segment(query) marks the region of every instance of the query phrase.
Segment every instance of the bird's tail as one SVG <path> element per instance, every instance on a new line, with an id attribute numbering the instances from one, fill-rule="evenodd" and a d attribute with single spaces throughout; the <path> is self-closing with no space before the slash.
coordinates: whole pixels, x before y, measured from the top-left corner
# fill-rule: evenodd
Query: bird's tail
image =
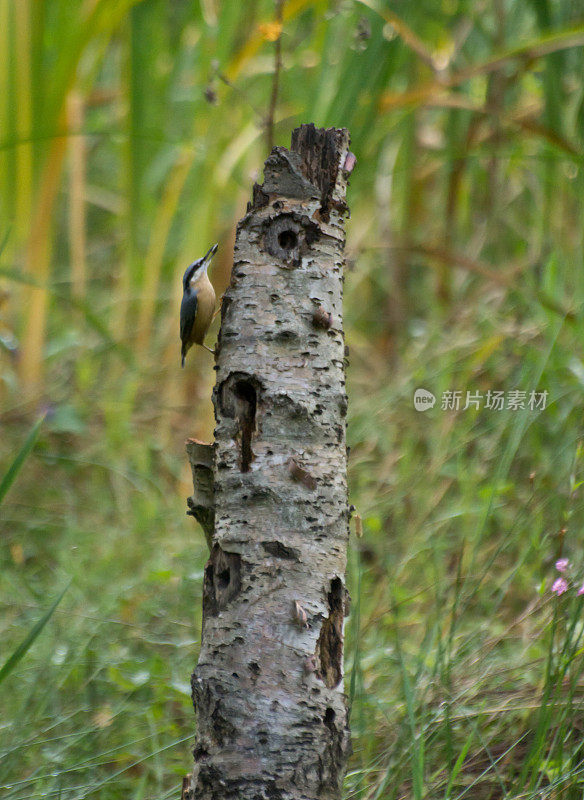
<path id="1" fill-rule="evenodd" d="M 181 348 L 181 367 L 184 368 L 185 362 L 185 358 L 186 352 L 184 346 L 184 344 Z"/>

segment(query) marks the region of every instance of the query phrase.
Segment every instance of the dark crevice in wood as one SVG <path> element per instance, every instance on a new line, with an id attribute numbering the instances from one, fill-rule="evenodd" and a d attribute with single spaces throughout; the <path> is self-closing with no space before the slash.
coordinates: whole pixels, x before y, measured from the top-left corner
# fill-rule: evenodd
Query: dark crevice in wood
<path id="1" fill-rule="evenodd" d="M 258 663 L 253 661 L 248 663 L 248 668 L 251 674 L 251 678 L 250 678 L 252 686 L 255 686 L 261 671 L 260 667 Z"/>
<path id="2" fill-rule="evenodd" d="M 209 757 L 209 752 L 207 748 L 199 744 L 193 750 L 193 756 L 196 761 L 200 761 L 205 759 Z"/>
<path id="3" fill-rule="evenodd" d="M 241 556 L 236 553 L 226 552 L 216 543 L 211 552 L 211 556 L 205 567 L 203 591 L 203 613 L 214 617 L 230 603 L 239 593 L 241 586 Z"/>
<path id="4" fill-rule="evenodd" d="M 234 391 L 239 401 L 240 407 L 240 412 L 238 416 L 241 440 L 241 472 L 248 472 L 253 458 L 253 453 L 251 447 L 252 436 L 255 431 L 255 424 L 257 401 L 256 392 L 253 386 L 250 382 L 242 381 L 238 381 L 234 387 Z"/>
<path id="5" fill-rule="evenodd" d="M 257 183 L 254 183 L 252 191 L 252 201 L 247 203 L 247 210 L 248 214 L 253 208 L 260 208 L 268 204 L 269 200 L 269 196 L 264 192 L 262 186 Z"/>
<path id="6" fill-rule="evenodd" d="M 201 747 L 201 754 L 202 758 L 198 759 L 198 765 L 202 768 L 212 749 L 221 748 L 227 743 L 232 741 L 237 733 L 236 729 L 230 720 L 229 699 L 224 687 L 219 681 L 209 680 L 203 683 L 200 679 L 196 668 L 191 677 L 192 700 L 195 711 L 203 707 L 209 707 L 213 709 L 211 715 L 214 724 L 207 736 L 200 738 L 193 753 L 195 755 L 197 747 Z"/>
<path id="7" fill-rule="evenodd" d="M 252 448 L 252 440 L 256 430 L 256 414 L 258 402 L 258 393 L 257 382 L 250 376 L 240 373 L 233 373 L 220 387 L 219 394 L 221 411 L 227 416 L 237 420 L 237 429 L 235 437 L 239 440 L 240 448 L 240 472 L 249 472 L 254 456 Z"/>
<path id="8" fill-rule="evenodd" d="M 320 659 L 320 675 L 327 688 L 331 689 L 337 687 L 342 678 L 343 630 L 344 606 L 344 587 L 340 578 L 336 577 L 331 581 L 330 589 L 327 595 L 329 610 L 329 615 L 322 625 L 317 645 L 317 654 Z"/>
<path id="9" fill-rule="evenodd" d="M 333 708 L 327 706 L 323 720 L 324 724 L 332 732 L 337 732 L 334 724 L 336 714 Z"/>
<path id="10" fill-rule="evenodd" d="M 265 551 L 274 556 L 281 559 L 292 560 L 299 561 L 299 553 L 297 549 L 292 547 L 287 546 L 278 541 L 265 541 L 261 543 Z"/>

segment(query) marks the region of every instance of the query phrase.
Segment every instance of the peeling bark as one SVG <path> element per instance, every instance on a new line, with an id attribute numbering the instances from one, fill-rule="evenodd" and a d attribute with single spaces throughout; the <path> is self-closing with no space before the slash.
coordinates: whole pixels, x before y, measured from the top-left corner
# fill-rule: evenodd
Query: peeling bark
<path id="1" fill-rule="evenodd" d="M 264 184 L 254 186 L 252 202 L 238 225 L 231 284 L 224 298 L 216 361 L 217 379 L 213 397 L 216 420 L 213 473 L 214 526 L 204 581 L 203 628 L 200 658 L 192 677 L 193 700 L 197 714 L 196 759 L 187 795 L 198 800 L 300 800 L 339 799 L 350 741 L 343 683 L 343 629 L 346 606 L 345 572 L 348 535 L 345 424 L 346 412 L 342 302 L 347 177 L 354 165 L 347 131 L 303 125 L 293 132 L 291 151 L 276 146 L 265 163 Z"/>

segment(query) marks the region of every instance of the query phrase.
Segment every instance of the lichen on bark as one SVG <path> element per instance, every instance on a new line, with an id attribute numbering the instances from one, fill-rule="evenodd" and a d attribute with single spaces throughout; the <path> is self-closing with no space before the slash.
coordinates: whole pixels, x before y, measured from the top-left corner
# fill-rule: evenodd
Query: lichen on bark
<path id="1" fill-rule="evenodd" d="M 198 724 L 189 794 L 197 800 L 303 800 L 340 797 L 346 759 L 350 746 L 346 702 L 343 690 L 343 630 L 346 601 L 345 576 L 348 533 L 345 424 L 347 410 L 342 302 L 345 235 L 348 131 L 303 125 L 293 132 L 291 150 L 276 146 L 266 161 L 263 185 L 254 187 L 253 199 L 237 228 L 231 284 L 224 297 L 216 360 L 217 377 L 213 397 L 216 420 L 213 473 L 214 519 L 210 558 L 205 570 L 202 646 L 191 683 Z"/>

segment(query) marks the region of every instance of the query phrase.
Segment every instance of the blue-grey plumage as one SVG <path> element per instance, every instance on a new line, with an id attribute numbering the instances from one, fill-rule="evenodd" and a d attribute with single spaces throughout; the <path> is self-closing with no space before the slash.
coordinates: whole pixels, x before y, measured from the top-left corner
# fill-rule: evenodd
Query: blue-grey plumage
<path id="1" fill-rule="evenodd" d="M 181 364 L 184 367 L 186 353 L 193 344 L 198 344 L 213 353 L 214 351 L 204 345 L 203 341 L 213 318 L 215 307 L 215 293 L 207 275 L 208 265 L 218 248 L 216 243 L 209 250 L 204 257 L 193 262 L 186 270 L 183 276 L 183 295 L 180 312 Z"/>

